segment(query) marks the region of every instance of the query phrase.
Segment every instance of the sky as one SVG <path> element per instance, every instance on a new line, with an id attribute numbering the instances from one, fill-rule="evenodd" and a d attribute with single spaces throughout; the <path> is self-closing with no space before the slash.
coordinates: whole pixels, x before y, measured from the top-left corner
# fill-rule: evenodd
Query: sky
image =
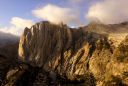
<path id="1" fill-rule="evenodd" d="M 127 6 L 128 0 L 118 0 L 118 3 L 117 0 L 0 0 L 0 31 L 13 34 L 18 36 L 22 34 L 25 27 L 30 27 L 37 22 L 42 21 L 49 21 L 52 23 L 58 24 L 62 22 L 72 27 L 86 25 L 90 22 L 92 21 L 101 22 L 107 24 L 111 23 L 111 24 L 123 22 L 128 20 L 128 9 L 127 11 L 128 5 Z"/>
<path id="2" fill-rule="evenodd" d="M 80 3 L 76 5 L 75 1 L 74 3 L 73 0 L 0 0 L 0 24 L 5 25 L 7 25 L 13 16 L 14 17 L 19 17 L 27 19 L 31 19 L 35 21 L 39 20 L 38 19 L 32 15 L 32 10 L 37 9 L 35 8 L 46 6 L 44 5 L 51 4 L 56 5 L 61 7 L 65 7 L 69 8 L 68 7 L 72 9 L 76 7 L 78 9 L 76 10 L 81 10 L 81 12 L 83 11 L 83 12 L 86 11 L 87 10 L 88 0 L 86 2 L 84 5 L 80 6 L 81 2 L 77 1 L 79 0 L 74 0 Z M 84 9 L 84 11 L 83 10 L 81 9 Z"/>

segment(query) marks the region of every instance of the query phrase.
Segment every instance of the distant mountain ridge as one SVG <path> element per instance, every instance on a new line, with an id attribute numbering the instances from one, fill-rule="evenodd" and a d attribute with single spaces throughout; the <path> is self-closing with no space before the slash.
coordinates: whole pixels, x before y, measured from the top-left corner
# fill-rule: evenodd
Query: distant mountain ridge
<path id="1" fill-rule="evenodd" d="M 19 39 L 20 37 L 14 35 L 9 33 L 0 32 L 0 47 L 12 44 L 19 42 Z"/>
<path id="2" fill-rule="evenodd" d="M 114 33 L 128 33 L 128 22 L 125 22 L 117 24 L 105 24 L 93 22 L 89 23 L 87 26 L 83 27 L 82 28 L 86 30 L 86 31 L 100 33 L 107 33 L 105 34 Z"/>

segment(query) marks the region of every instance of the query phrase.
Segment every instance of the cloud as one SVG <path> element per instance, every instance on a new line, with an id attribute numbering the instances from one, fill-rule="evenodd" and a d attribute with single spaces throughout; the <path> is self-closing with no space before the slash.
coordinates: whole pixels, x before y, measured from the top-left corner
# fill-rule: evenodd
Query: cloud
<path id="1" fill-rule="evenodd" d="M 19 28 L 23 28 L 28 27 L 30 28 L 33 24 L 33 21 L 31 20 L 21 18 L 17 17 L 14 17 L 12 18 L 10 23 Z"/>
<path id="2" fill-rule="evenodd" d="M 65 8 L 50 4 L 47 5 L 39 8 L 38 8 L 32 11 L 32 12 L 34 15 L 35 16 L 38 18 L 49 21 L 53 23 L 57 24 L 62 22 L 67 24 L 72 23 L 78 24 L 79 22 L 79 17 L 78 12 L 74 11 L 73 10 L 69 8 Z"/>
<path id="3" fill-rule="evenodd" d="M 128 21 L 128 9 L 127 11 L 128 5 L 128 0 L 104 0 L 100 1 L 90 6 L 88 13 L 84 16 L 91 21 L 99 21 L 106 24 L 111 24 L 118 23 L 126 21 Z"/>
<path id="4" fill-rule="evenodd" d="M 23 30 L 24 29 L 20 29 L 14 26 L 11 26 L 7 27 L 1 27 L 0 30 L 1 32 L 8 33 L 18 36 L 20 36 L 22 34 Z"/>
<path id="5" fill-rule="evenodd" d="M 29 28 L 35 23 L 31 20 L 25 19 L 18 17 L 13 17 L 10 22 L 10 26 L 4 27 L 0 27 L 0 31 L 4 32 L 5 33 L 9 33 L 19 36 L 23 33 L 25 27 L 29 27 Z"/>

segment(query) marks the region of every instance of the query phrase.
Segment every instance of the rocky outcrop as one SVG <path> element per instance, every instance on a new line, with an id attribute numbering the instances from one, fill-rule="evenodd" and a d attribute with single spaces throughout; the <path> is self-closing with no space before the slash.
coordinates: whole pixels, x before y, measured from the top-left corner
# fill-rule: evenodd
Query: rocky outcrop
<path id="1" fill-rule="evenodd" d="M 89 61 L 95 48 L 95 43 L 99 40 L 105 41 L 106 39 L 107 38 L 103 35 L 100 35 L 100 34 L 84 32 L 83 29 L 71 29 L 65 25 L 57 25 L 51 24 L 47 22 L 42 22 L 44 23 L 39 23 L 31 27 L 33 28 L 30 29 L 26 28 L 22 37 L 21 38 L 19 46 L 19 58 L 28 63 L 32 65 L 32 66 L 41 67 L 45 70 L 48 71 L 53 71 L 58 74 L 71 80 L 79 79 L 77 77 L 77 76 L 81 77 L 82 76 L 88 71 L 89 67 Z"/>
<path id="2" fill-rule="evenodd" d="M 6 74 L 10 68 L 11 68 L 15 65 L 17 64 L 17 60 L 16 62 L 18 55 L 18 43 L 16 43 L 14 44 L 8 45 L 0 48 L 0 85 L 3 83 L 6 76 Z"/>
<path id="3" fill-rule="evenodd" d="M 19 59 L 33 67 L 38 67 L 38 68 L 47 72 L 51 73 L 53 74 L 49 74 L 51 78 L 51 79 L 56 80 L 53 77 L 59 76 L 62 79 L 71 81 L 84 82 L 84 85 L 93 86 L 97 85 L 98 86 L 113 86 L 128 85 L 127 76 L 128 69 L 127 64 L 127 59 L 128 55 L 127 44 L 128 46 L 127 38 L 123 37 L 119 43 L 116 46 L 112 43 L 115 42 L 109 39 L 110 35 L 109 29 L 112 27 L 120 26 L 116 25 L 104 25 L 100 24 L 100 26 L 95 24 L 91 24 L 85 28 L 74 29 L 70 28 L 67 26 L 62 24 L 58 25 L 55 25 L 48 22 L 41 22 L 34 25 L 29 29 L 30 28 L 25 28 L 25 30 L 20 40 L 19 47 Z M 96 28 L 98 28 L 98 30 L 105 29 L 105 30 L 100 32 L 96 32 L 97 30 L 92 30 Z M 127 24 L 121 24 L 123 28 L 124 27 L 127 28 Z M 38 80 L 34 83 L 40 82 L 40 80 L 36 79 Z M 119 31 L 111 33 L 111 34 L 115 33 L 115 34 Z M 37 77 L 40 76 L 40 72 L 37 76 Z"/>

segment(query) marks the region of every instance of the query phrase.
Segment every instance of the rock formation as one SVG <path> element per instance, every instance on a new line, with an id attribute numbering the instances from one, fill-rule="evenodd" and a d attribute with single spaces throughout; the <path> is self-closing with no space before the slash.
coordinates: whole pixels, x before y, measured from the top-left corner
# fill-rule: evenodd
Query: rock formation
<path id="1" fill-rule="evenodd" d="M 63 24 L 57 25 L 46 22 L 40 22 L 34 25 L 30 28 L 25 28 L 24 32 L 20 39 L 19 48 L 18 47 L 18 43 L 11 45 L 5 46 L 0 49 L 0 75 L 0 82 L 1 86 L 49 86 L 53 85 L 66 86 L 128 86 L 128 41 L 127 30 L 128 26 L 127 22 L 125 23 L 109 25 L 100 24 L 92 23 L 85 27 L 71 28 Z M 120 30 L 115 30 L 120 28 L 122 32 L 119 33 Z"/>
<path id="2" fill-rule="evenodd" d="M 13 44 L 2 47 L 0 47 L 0 85 L 3 83 L 6 76 L 6 74 L 10 68 L 14 67 L 13 66 L 17 64 L 17 60 L 16 62 L 18 55 L 18 43 Z"/>
<path id="3" fill-rule="evenodd" d="M 62 78 L 67 79 L 73 81 L 85 81 L 85 82 L 91 84 L 89 86 L 97 85 L 102 86 L 115 86 L 127 84 L 127 76 L 123 75 L 125 73 L 126 75 L 128 71 L 127 66 L 127 56 L 128 58 L 127 51 L 128 53 L 127 46 L 128 44 L 127 39 L 123 38 L 116 46 L 111 43 L 114 42 L 109 39 L 110 32 L 106 32 L 112 27 L 117 27 L 114 25 L 102 25 L 90 24 L 90 25 L 86 27 L 82 27 L 78 29 L 74 29 L 70 28 L 67 26 L 62 24 L 58 25 L 51 24 L 48 22 L 40 22 L 30 28 L 26 28 L 20 40 L 19 47 L 19 59 L 29 64 L 34 67 L 38 67 L 48 72 L 49 71 L 53 71 L 57 74 Z M 98 27 L 100 29 L 104 28 L 105 30 L 101 32 L 96 32 L 96 30 L 92 30 Z M 87 78 L 88 76 L 90 80 L 90 83 L 89 82 Z M 119 33 L 117 32 L 113 32 L 110 34 L 115 33 Z M 126 28 L 126 24 L 122 24 L 120 25 L 125 25 Z M 103 27 L 107 27 L 107 29 L 105 28 Z M 117 81 L 119 80 L 120 82 Z"/>

